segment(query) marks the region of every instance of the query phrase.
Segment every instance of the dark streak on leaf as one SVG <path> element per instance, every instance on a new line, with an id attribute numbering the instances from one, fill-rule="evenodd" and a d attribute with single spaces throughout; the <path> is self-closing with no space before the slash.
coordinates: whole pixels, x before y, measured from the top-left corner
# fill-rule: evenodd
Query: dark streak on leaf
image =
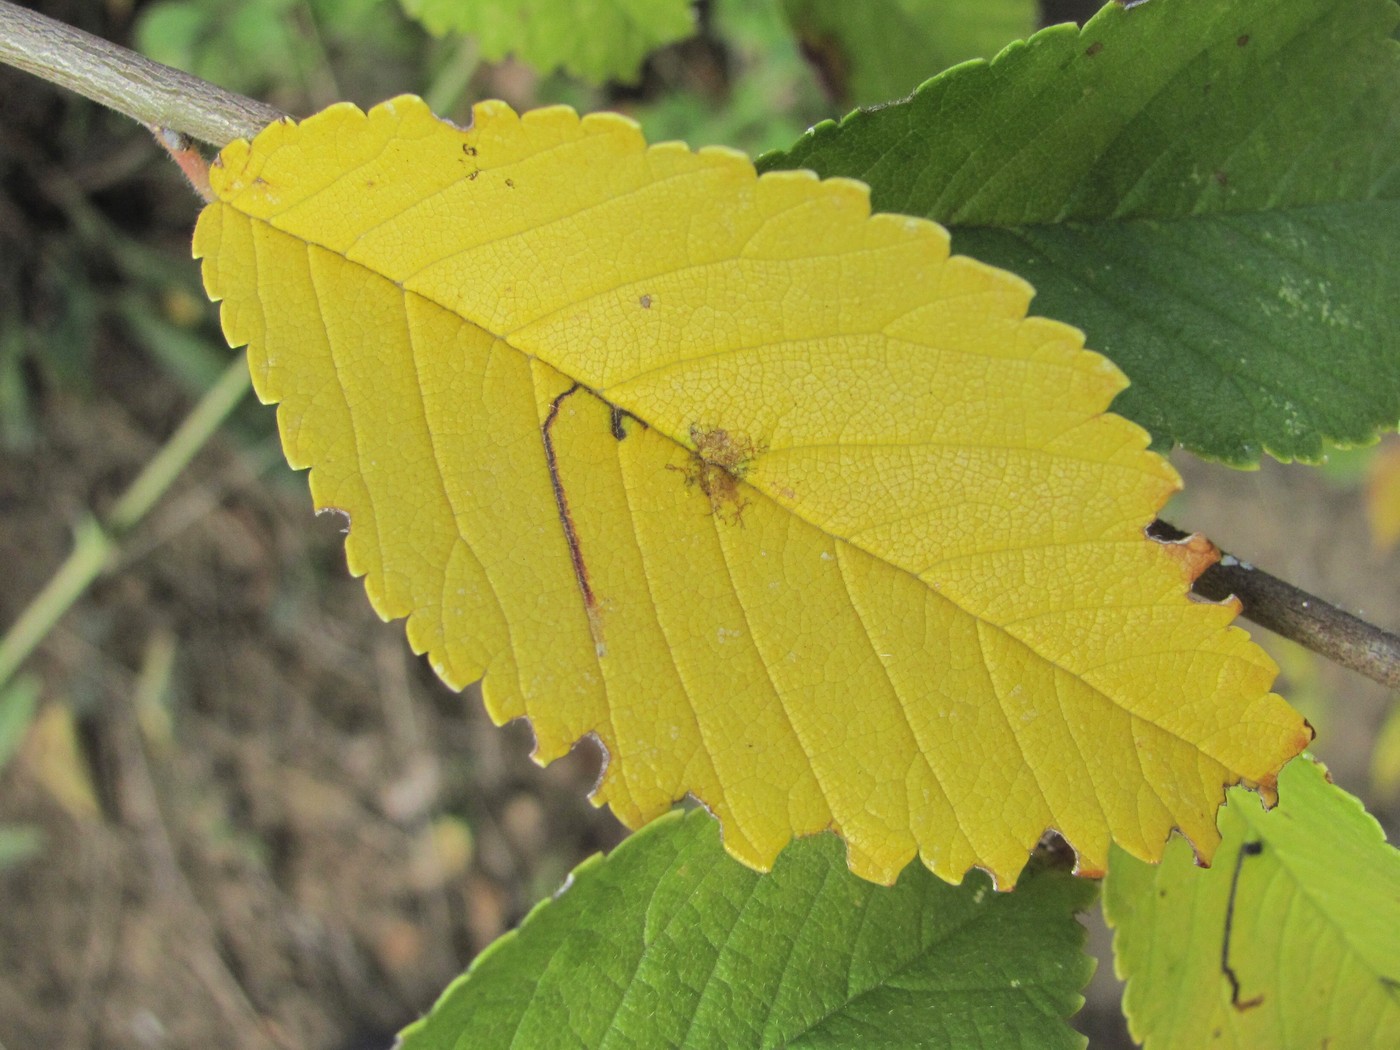
<path id="1" fill-rule="evenodd" d="M 1241 847 L 1236 859 L 1226 908 L 1224 932 L 1221 955 L 1221 969 L 1231 987 L 1231 1004 L 1238 1012 L 1244 1012 L 1262 1004 L 1265 998 L 1262 994 L 1247 1000 L 1241 1000 L 1241 987 L 1237 974 L 1230 964 L 1230 947 L 1233 930 L 1234 909 L 1241 870 L 1246 857 L 1260 855 L 1263 850 L 1263 841 L 1245 842 Z"/>
<path id="2" fill-rule="evenodd" d="M 591 587 L 589 576 L 559 471 L 551 430 L 558 416 L 562 402 L 583 387 L 576 382 L 554 399 L 541 429 L 547 465 L 560 522 L 569 550 L 573 569 L 591 624 L 596 614 L 597 601 Z"/>

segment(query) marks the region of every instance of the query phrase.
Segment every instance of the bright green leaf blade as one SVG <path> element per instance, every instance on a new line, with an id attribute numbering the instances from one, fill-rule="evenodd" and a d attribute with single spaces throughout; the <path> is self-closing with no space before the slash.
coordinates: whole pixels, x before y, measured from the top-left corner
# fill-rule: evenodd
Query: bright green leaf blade
<path id="1" fill-rule="evenodd" d="M 1265 450 L 1282 459 L 1319 457 L 1324 443 L 1363 442 L 1400 421 L 1400 271 L 1386 262 L 1400 227 L 1400 50 L 1390 36 L 1398 15 L 1390 0 L 1245 0 L 1227 5 L 1201 0 L 1156 1 L 1126 9 L 1111 3 L 1082 30 L 1056 26 L 986 62 L 951 69 L 904 102 L 819 126 L 787 152 L 762 158 L 761 169 L 804 167 L 867 181 L 877 208 L 927 216 L 953 226 L 955 249 L 1022 272 L 1038 286 L 1037 310 L 1085 329 L 1089 342 L 1116 361 L 1134 383 L 1113 407 L 1151 429 L 1159 448 L 1178 442 L 1208 456 L 1247 466 Z"/>
<path id="2" fill-rule="evenodd" d="M 543 72 L 559 67 L 598 84 L 611 79 L 633 82 L 638 78 L 642 61 L 653 50 L 691 35 L 696 29 L 690 0 L 495 0 L 489 4 L 467 0 L 402 0 L 406 11 L 438 36 L 450 32 L 475 35 L 484 58 L 495 61 L 512 54 Z"/>
<path id="3" fill-rule="evenodd" d="M 401 1035 L 403 1050 L 521 1046 L 654 1047 L 1062 1047 L 1084 1042 L 1062 1020 L 1076 1010 L 1094 963 L 1082 953 L 1083 930 L 1072 916 L 1093 901 L 1094 885 L 1059 871 L 1031 868 L 1012 893 L 996 894 L 980 871 L 955 888 L 913 864 L 892 888 L 876 887 L 851 875 L 833 836 L 800 840 L 786 850 L 770 875 L 758 875 L 724 854 L 714 821 L 703 811 L 663 817 L 626 841 L 608 859 L 593 858 L 578 869 L 559 896 L 536 907 L 519 931 L 497 941 L 446 992 L 430 1014 Z"/>
<path id="4" fill-rule="evenodd" d="M 1356 799 L 1330 784 L 1323 768 L 1302 757 L 1287 765 L 1279 778 L 1279 807 L 1264 813 L 1257 797 L 1233 788 L 1218 823 L 1224 838 L 1212 869 L 1195 868 L 1188 843 L 1174 839 L 1160 867 L 1148 866 L 1115 848 L 1105 888 L 1105 915 L 1115 930 L 1114 952 L 1118 974 L 1128 981 L 1125 1005 L 1132 1032 L 1150 1050 L 1200 1047 L 1211 1033 L 1211 1046 L 1245 1048 L 1298 1046 L 1366 1047 L 1390 1045 L 1400 1025 L 1400 853 L 1386 844 L 1380 827 Z M 1235 995 L 1221 958 L 1229 915 L 1229 966 L 1240 987 Z"/>
<path id="5" fill-rule="evenodd" d="M 1034 0 L 986 0 L 972 5 L 963 0 L 866 0 L 856 4 L 845 0 L 783 0 L 782 7 L 805 49 L 837 96 L 854 105 L 867 105 L 901 97 L 938 72 L 956 63 L 975 58 L 991 58 L 1006 44 L 1033 31 L 1038 10 Z"/>

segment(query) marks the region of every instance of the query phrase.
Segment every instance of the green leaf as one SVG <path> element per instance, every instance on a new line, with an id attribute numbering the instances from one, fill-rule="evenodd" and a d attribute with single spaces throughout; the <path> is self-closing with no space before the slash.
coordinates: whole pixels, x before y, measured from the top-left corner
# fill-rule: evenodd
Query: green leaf
<path id="1" fill-rule="evenodd" d="M 1210 1032 L 1214 1047 L 1366 1047 L 1391 1045 L 1400 1023 L 1400 853 L 1386 844 L 1381 828 L 1356 799 L 1330 784 L 1324 768 L 1302 757 L 1285 766 L 1279 780 L 1280 806 L 1266 813 L 1255 795 L 1233 788 L 1218 823 L 1224 839 L 1211 869 L 1196 868 L 1187 842 L 1175 839 L 1159 867 L 1148 866 L 1115 848 L 1105 886 L 1105 915 L 1115 930 L 1114 952 L 1118 974 L 1128 982 L 1125 1005 L 1132 1033 L 1151 1050 L 1200 1047 Z"/>
<path id="2" fill-rule="evenodd" d="M 495 61 L 512 54 L 543 72 L 560 67 L 598 84 L 611 79 L 634 82 L 639 78 L 641 63 L 651 51 L 691 35 L 696 28 L 690 0 L 497 0 L 488 4 L 469 0 L 402 0 L 405 10 L 438 36 L 450 32 L 475 35 L 485 59 Z"/>
<path id="3" fill-rule="evenodd" d="M 878 888 L 849 874 L 837 839 L 828 835 L 798 841 L 785 851 L 770 875 L 760 876 L 724 854 L 714 821 L 702 811 L 665 816 L 624 842 L 611 856 L 585 862 L 556 897 L 537 906 L 518 931 L 496 941 L 445 993 L 429 1015 L 401 1034 L 402 1050 L 503 1046 L 890 1047 L 1054 1047 L 1083 1045 L 1063 1020 L 1077 1009 L 1093 963 L 1082 953 L 1083 931 L 1072 915 L 1092 903 L 1094 884 L 1042 867 L 1027 872 L 1014 892 L 997 894 L 980 871 L 953 888 L 914 864 L 893 888 Z"/>
<path id="4" fill-rule="evenodd" d="M 164 0 L 143 10 L 134 30 L 138 48 L 153 59 L 180 68 L 235 90 L 261 92 L 280 76 L 292 79 L 305 75 L 314 59 L 307 49 L 298 47 L 297 33 L 289 18 L 292 0 L 249 0 L 235 5 L 219 0 Z"/>
<path id="5" fill-rule="evenodd" d="M 641 124 L 649 141 L 685 140 L 694 147 L 721 143 L 754 155 L 787 145 L 811 125 L 830 115 L 830 104 L 802 55 L 788 23 L 775 3 L 748 4 L 742 0 L 723 0 L 711 6 L 707 32 L 723 44 L 726 84 L 723 97 L 717 99 L 705 81 L 688 82 L 679 90 L 669 90 L 629 107 L 629 115 Z"/>
<path id="6" fill-rule="evenodd" d="M 877 208 L 934 218 L 953 227 L 955 249 L 1021 273 L 1037 286 L 1036 310 L 1084 328 L 1090 344 L 1120 364 L 1133 382 L 1113 407 L 1151 430 L 1159 448 L 1179 442 L 1200 453 L 1240 465 L 1255 464 L 1263 450 L 1281 458 L 1319 459 L 1325 443 L 1363 443 L 1400 420 L 1400 270 L 1386 262 L 1400 232 L 1400 52 L 1391 36 L 1398 13 L 1390 0 L 1175 0 L 1128 7 L 1110 4 L 1083 29 L 1055 26 L 985 62 L 951 69 L 904 102 L 820 125 L 787 152 L 761 158 L 760 169 L 804 167 L 867 181 Z"/>
<path id="7" fill-rule="evenodd" d="M 866 105 L 904 96 L 929 77 L 947 67 L 969 59 L 992 57 L 1007 43 L 1030 32 L 1035 26 L 1038 6 L 1031 0 L 984 0 L 972 5 L 963 0 L 864 0 L 859 4 L 844 0 L 782 0 L 783 10 L 832 94 L 848 103 Z"/>
<path id="8" fill-rule="evenodd" d="M 0 769 L 4 768 L 23 740 L 33 720 L 40 692 L 38 679 L 32 676 L 23 676 L 0 688 Z"/>
<path id="9" fill-rule="evenodd" d="M 303 94 L 309 81 L 328 76 L 333 55 L 335 80 L 372 92 L 366 67 L 379 72 L 388 58 L 402 56 L 410 35 L 397 11 L 377 0 L 163 0 L 141 8 L 134 27 L 137 48 L 153 59 L 188 71 L 232 90 L 255 95 Z"/>

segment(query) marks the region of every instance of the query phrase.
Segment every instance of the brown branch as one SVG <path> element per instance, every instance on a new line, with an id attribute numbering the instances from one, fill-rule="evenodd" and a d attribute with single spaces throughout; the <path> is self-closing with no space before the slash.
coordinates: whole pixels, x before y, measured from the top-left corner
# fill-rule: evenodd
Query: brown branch
<path id="1" fill-rule="evenodd" d="M 220 147 L 237 138 L 251 138 L 264 127 L 286 116 L 281 111 L 258 101 L 225 90 L 192 75 L 155 62 L 139 54 L 5 0 L 0 0 L 0 61 L 67 88 L 149 126 L 167 128 Z"/>
<path id="2" fill-rule="evenodd" d="M 1243 617 L 1390 688 L 1400 688 L 1400 638 L 1231 555 L 1222 553 L 1220 561 L 1206 569 L 1195 582 L 1193 592 L 1212 601 L 1222 601 L 1233 595 L 1241 601 Z M 1159 519 L 1147 531 L 1155 538 L 1171 541 L 1184 539 L 1188 534 Z"/>

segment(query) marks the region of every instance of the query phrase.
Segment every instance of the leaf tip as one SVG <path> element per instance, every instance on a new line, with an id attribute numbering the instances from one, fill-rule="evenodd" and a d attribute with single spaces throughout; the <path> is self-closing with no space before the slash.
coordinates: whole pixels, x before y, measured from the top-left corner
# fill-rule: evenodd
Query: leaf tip
<path id="1" fill-rule="evenodd" d="M 1173 833 L 1181 835 L 1191 850 L 1193 863 L 1196 868 L 1207 869 L 1211 867 L 1223 837 L 1213 825 L 1209 834 L 1199 834 L 1189 835 L 1176 828 Z M 1149 862 L 1156 864 L 1160 864 L 1164 856 L 1166 843 Z"/>
<path id="2" fill-rule="evenodd" d="M 1315 729 L 1307 719 L 1300 719 L 1299 724 L 1292 740 L 1288 746 L 1288 757 L 1279 766 L 1254 779 L 1243 779 L 1241 785 L 1257 793 L 1262 800 L 1265 809 L 1272 809 L 1278 804 L 1279 794 L 1278 782 L 1284 768 L 1296 758 L 1303 760 L 1312 761 L 1305 751 L 1316 737 Z M 1325 767 L 1319 763 L 1312 762 L 1321 769 L 1329 782 L 1331 778 Z"/>

